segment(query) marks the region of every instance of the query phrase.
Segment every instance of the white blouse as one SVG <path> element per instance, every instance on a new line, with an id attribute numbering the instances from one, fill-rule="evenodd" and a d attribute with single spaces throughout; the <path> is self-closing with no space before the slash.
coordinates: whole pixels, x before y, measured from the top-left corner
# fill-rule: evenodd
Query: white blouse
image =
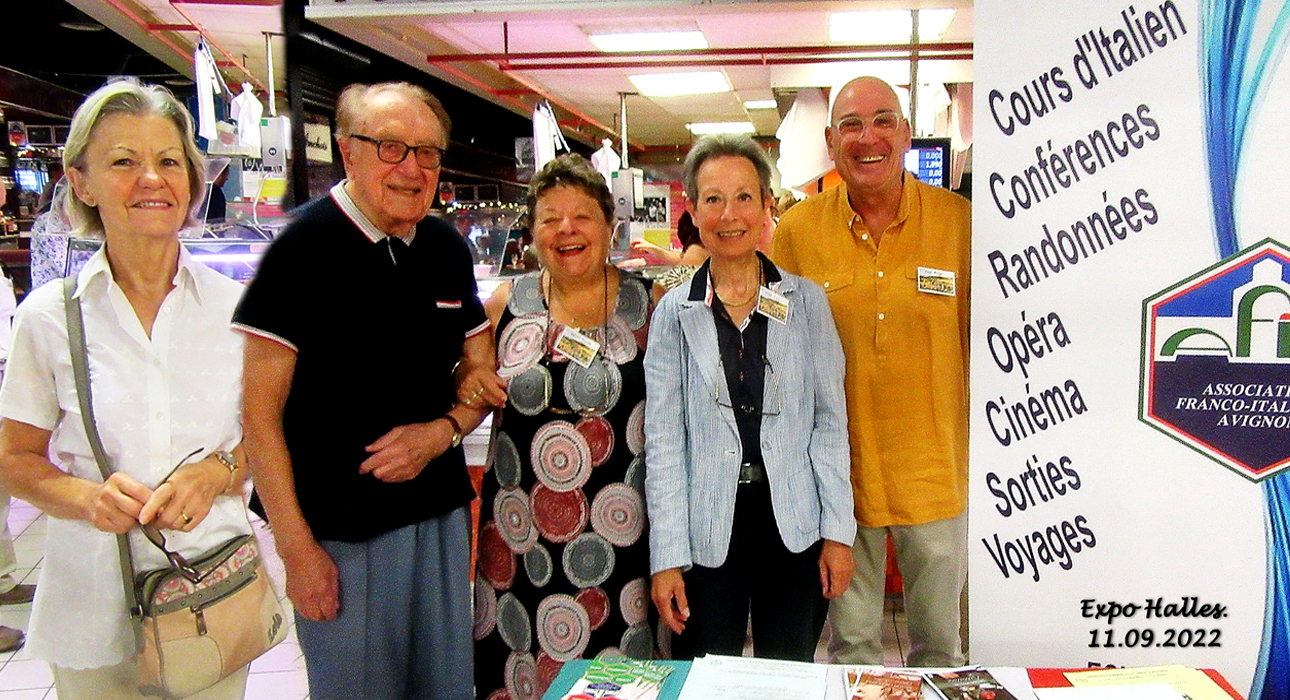
<path id="1" fill-rule="evenodd" d="M 184 455 L 201 448 L 195 460 L 217 450 L 230 450 L 240 443 L 242 336 L 228 327 L 243 286 L 198 263 L 182 247 L 173 289 L 162 304 L 149 338 L 113 276 L 102 249 L 79 272 L 76 295 L 81 299 L 85 321 L 94 412 L 105 449 L 117 469 L 154 489 Z M 45 554 L 30 623 L 28 647 L 34 657 L 65 667 L 83 669 L 119 664 L 137 653 L 124 596 L 116 536 L 96 529 L 87 521 L 49 518 Z M 103 481 L 83 429 L 70 358 L 61 280 L 34 290 L 18 308 L 6 379 L 0 392 L 0 416 L 52 431 L 48 455 L 53 464 L 74 475 L 97 482 Z M 207 517 L 193 533 L 166 531 L 168 546 L 186 556 L 195 556 L 232 537 L 251 532 L 242 499 L 236 496 L 219 496 Z M 135 528 L 128 534 L 137 570 L 163 568 L 165 557 Z"/>

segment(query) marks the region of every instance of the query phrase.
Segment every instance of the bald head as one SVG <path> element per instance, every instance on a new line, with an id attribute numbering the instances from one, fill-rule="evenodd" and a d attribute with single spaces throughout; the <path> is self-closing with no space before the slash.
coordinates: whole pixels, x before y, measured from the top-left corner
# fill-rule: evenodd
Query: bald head
<path id="1" fill-rule="evenodd" d="M 840 118 L 846 114 L 846 110 L 857 102 L 868 104 L 886 104 L 885 109 L 901 114 L 900 100 L 891 85 L 879 78 L 872 76 L 864 76 L 853 79 L 840 88 L 834 97 L 830 118 L 830 124 L 836 124 Z"/>
<path id="2" fill-rule="evenodd" d="M 912 141 L 908 123 L 903 117 L 899 100 L 895 91 L 888 83 L 875 77 L 867 76 L 853 79 L 837 91 L 831 112 L 830 123 L 825 130 L 826 145 L 839 175 L 846 185 L 852 202 L 880 199 L 889 203 L 898 202 L 904 174 L 903 158 Z"/>

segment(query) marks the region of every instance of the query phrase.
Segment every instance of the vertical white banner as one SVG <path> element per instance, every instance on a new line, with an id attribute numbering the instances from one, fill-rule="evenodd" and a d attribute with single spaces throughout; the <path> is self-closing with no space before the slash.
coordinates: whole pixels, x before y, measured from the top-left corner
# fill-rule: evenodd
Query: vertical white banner
<path id="1" fill-rule="evenodd" d="M 977 0 L 976 37 L 970 541 L 970 657 L 974 663 L 1029 666 L 1144 665 L 1172 663 L 1219 670 L 1243 693 L 1264 688 L 1259 664 L 1286 651 L 1286 627 L 1277 627 L 1270 573 L 1287 553 L 1270 534 L 1274 521 L 1287 515 L 1270 490 L 1290 458 L 1290 327 L 1290 258 L 1275 241 L 1290 242 L 1285 226 L 1288 72 L 1283 63 L 1286 4 L 1170 0 L 1150 3 L 1068 0 L 1029 3 Z M 1214 43 L 1234 21 L 1218 14 L 1248 12 L 1245 54 Z M 1260 63 L 1259 83 L 1234 82 L 1247 97 L 1244 109 L 1214 80 Z M 1235 252 L 1271 238 L 1268 249 L 1238 257 Z M 1215 194 L 1215 178 L 1232 177 L 1227 195 Z M 1231 114 L 1245 114 L 1234 146 Z M 1234 210 L 1229 227 L 1214 201 Z M 1225 52 L 1235 68 L 1214 63 Z"/>

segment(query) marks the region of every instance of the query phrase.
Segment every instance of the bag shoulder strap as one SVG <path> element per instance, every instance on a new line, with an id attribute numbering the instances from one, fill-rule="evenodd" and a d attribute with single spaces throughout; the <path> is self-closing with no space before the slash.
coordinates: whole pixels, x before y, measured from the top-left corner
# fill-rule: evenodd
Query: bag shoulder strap
<path id="1" fill-rule="evenodd" d="M 91 387 L 89 382 L 87 353 L 83 314 L 80 300 L 75 295 L 77 280 L 76 274 L 63 279 L 65 309 L 71 362 L 79 405 L 86 436 L 104 481 L 108 479 L 114 471 L 107 457 L 93 414 Z M 137 621 L 142 619 L 142 611 L 134 586 L 134 567 L 127 536 L 123 534 L 117 536 L 118 546 L 118 556 L 122 572 L 123 587 L 131 618 Z M 136 636 L 141 641 L 142 630 L 136 625 Z"/>
<path id="2" fill-rule="evenodd" d="M 72 367 L 84 429 L 94 457 L 104 480 L 108 479 L 114 471 L 107 457 L 93 414 L 91 387 L 89 383 L 86 342 L 82 308 L 79 299 L 74 296 L 77 281 L 75 276 L 64 277 L 64 300 Z"/>

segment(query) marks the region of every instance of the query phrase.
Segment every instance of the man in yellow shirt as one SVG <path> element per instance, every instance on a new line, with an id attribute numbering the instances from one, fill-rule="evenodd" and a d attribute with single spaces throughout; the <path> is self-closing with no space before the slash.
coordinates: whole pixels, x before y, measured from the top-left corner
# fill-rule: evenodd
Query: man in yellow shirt
<path id="1" fill-rule="evenodd" d="M 966 575 L 967 395 L 970 204 L 957 194 L 921 183 L 904 169 L 903 158 L 911 144 L 911 132 L 892 87 L 877 78 L 865 77 L 848 82 L 837 94 L 824 138 L 843 183 L 795 206 L 779 221 L 772 256 L 781 267 L 824 286 L 844 349 L 851 457 L 851 480 L 859 529 L 854 549 L 855 572 L 849 589 L 831 604 L 832 654 L 837 663 L 883 663 L 881 636 L 887 534 L 892 537 L 903 578 L 911 651 L 905 663 L 912 666 L 957 666 L 964 662 L 959 633 L 959 602 Z"/>

